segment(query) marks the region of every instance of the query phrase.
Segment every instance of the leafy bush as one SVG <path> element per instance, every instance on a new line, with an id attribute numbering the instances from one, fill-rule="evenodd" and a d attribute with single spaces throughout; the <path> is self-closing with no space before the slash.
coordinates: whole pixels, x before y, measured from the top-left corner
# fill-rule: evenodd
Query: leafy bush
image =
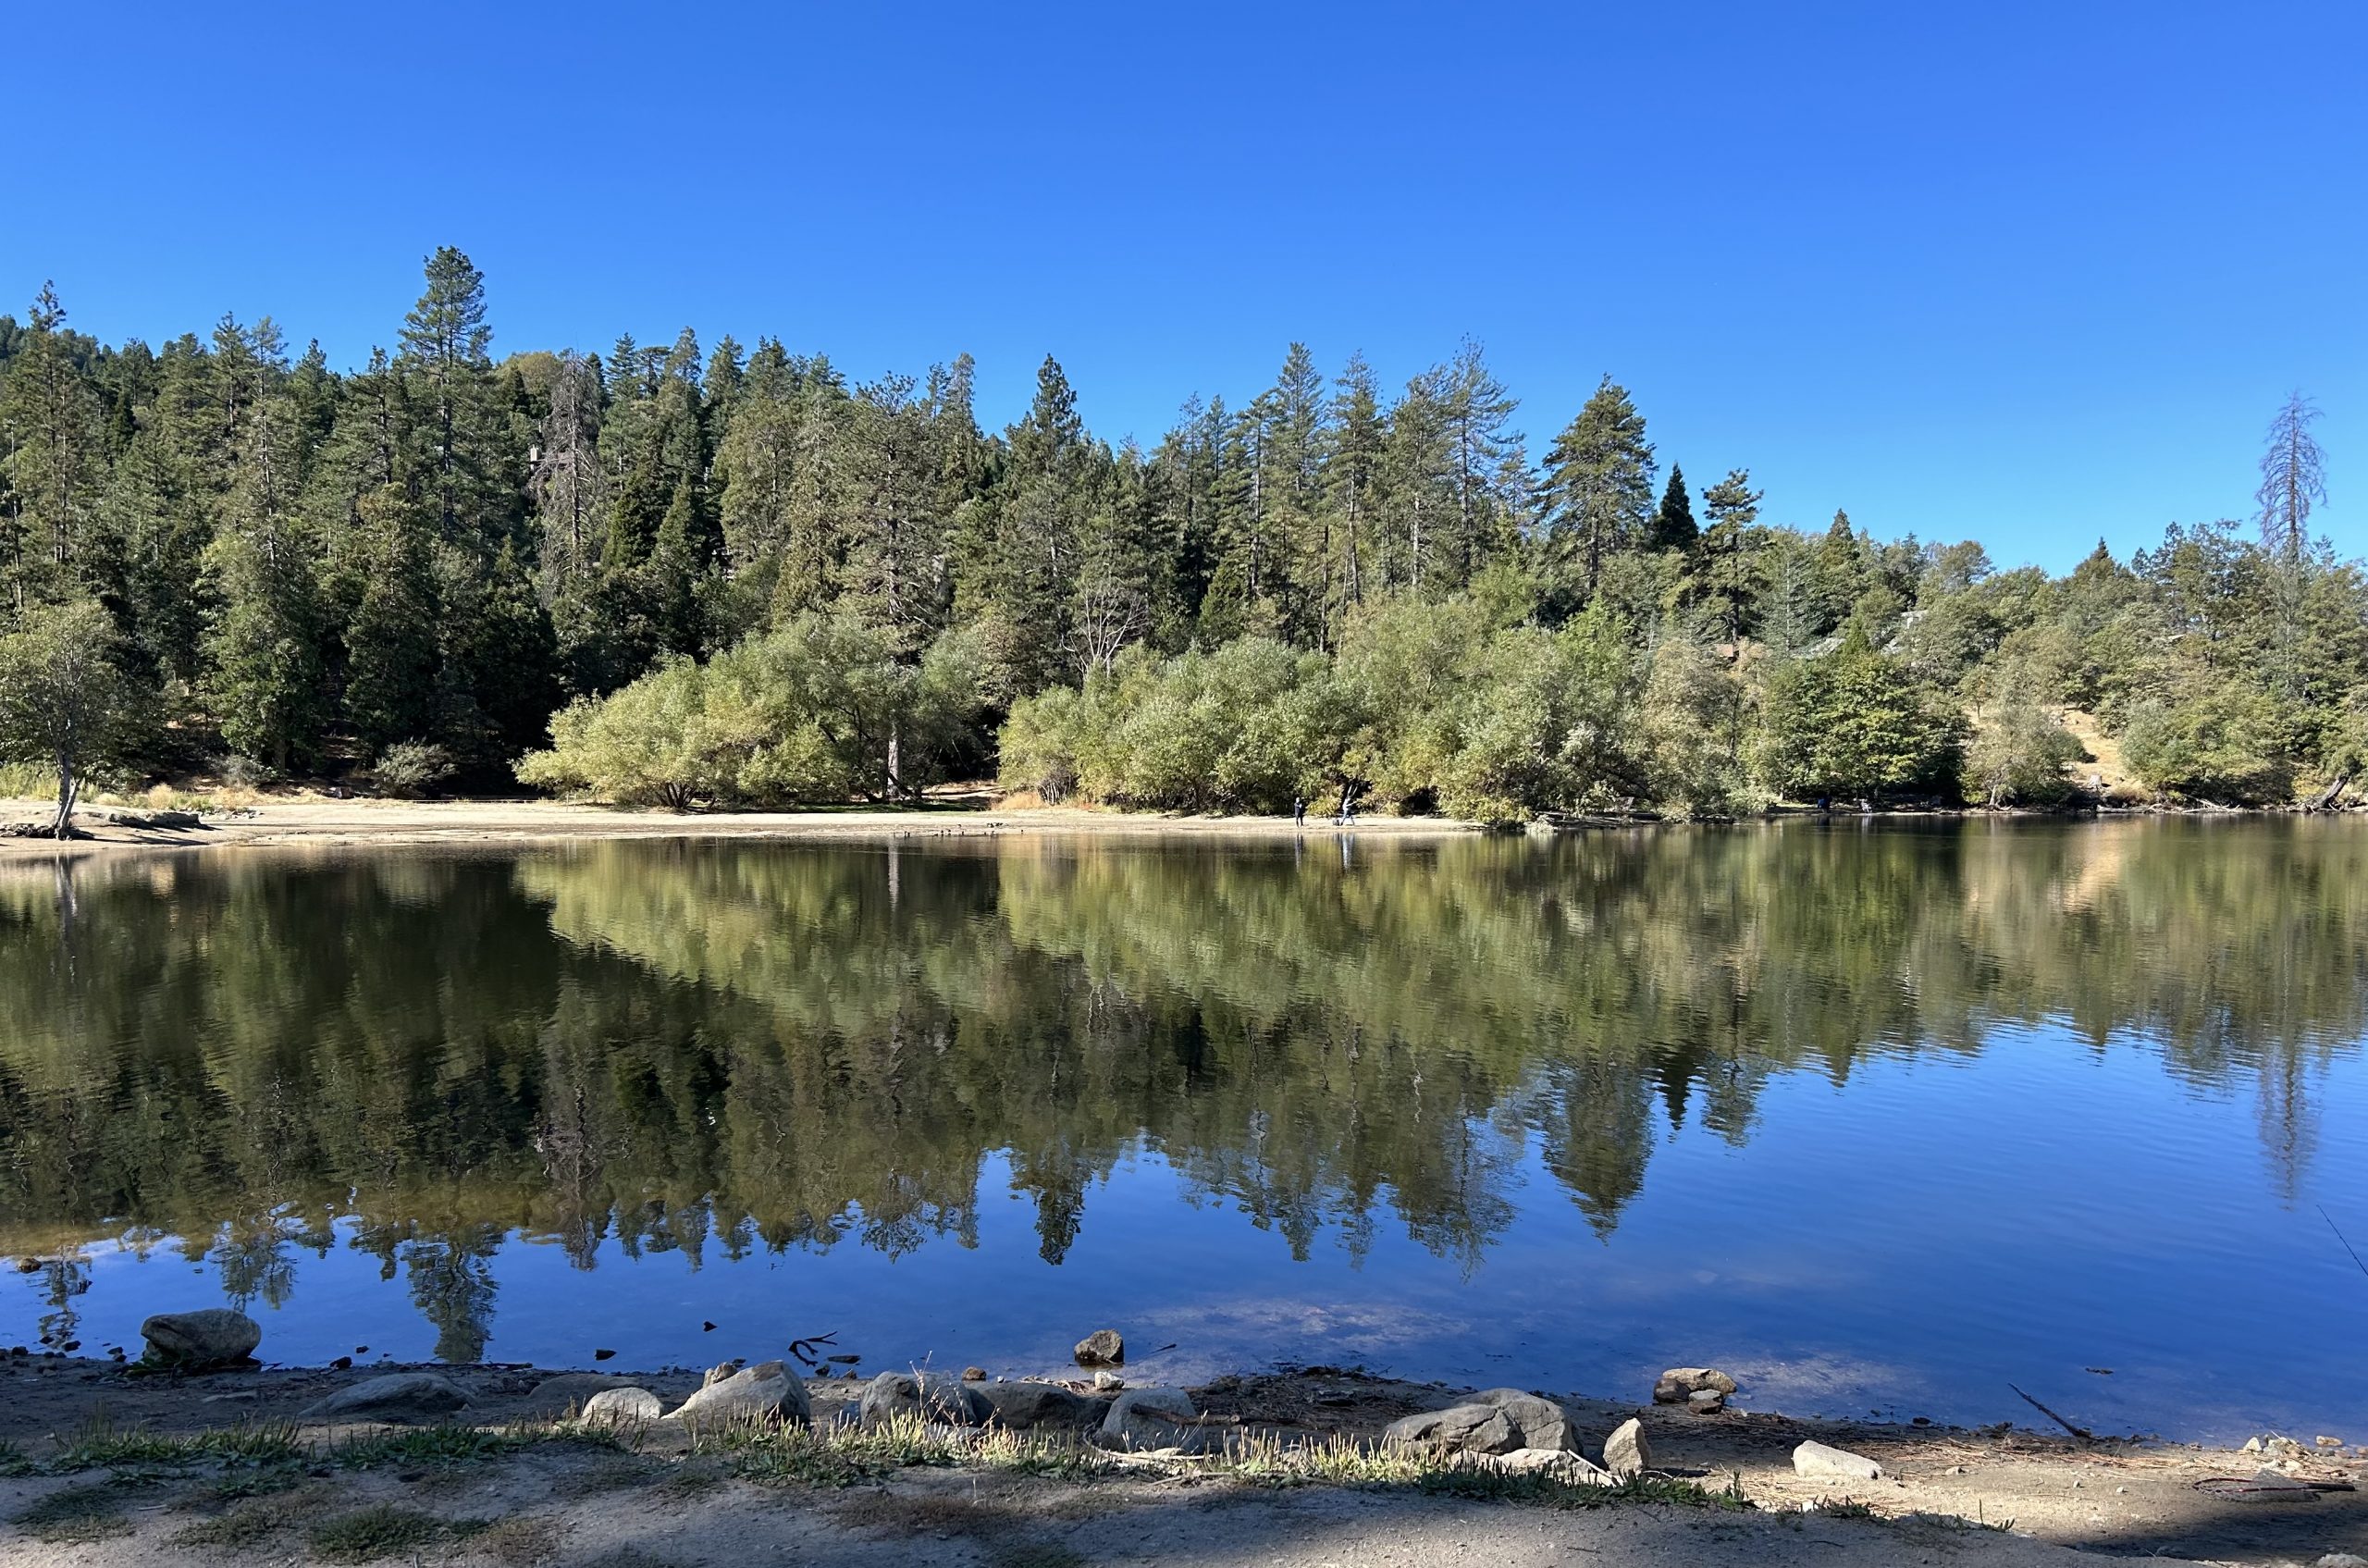
<path id="1" fill-rule="evenodd" d="M 452 759 L 443 747 L 408 740 L 388 747 L 380 754 L 372 771 L 372 779 L 382 793 L 401 798 L 418 798 L 450 778 L 456 771 Z"/>

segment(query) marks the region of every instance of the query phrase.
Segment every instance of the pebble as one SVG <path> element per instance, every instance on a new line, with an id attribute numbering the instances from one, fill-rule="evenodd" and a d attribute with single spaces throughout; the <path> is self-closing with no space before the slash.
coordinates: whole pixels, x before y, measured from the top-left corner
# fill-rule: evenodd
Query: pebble
<path id="1" fill-rule="evenodd" d="M 1128 1387 L 1122 1377 L 1106 1369 L 1094 1372 L 1093 1385 L 1097 1391 L 1107 1392 L 1122 1391 Z"/>
<path id="2" fill-rule="evenodd" d="M 965 1367 L 961 1376 L 963 1381 L 973 1382 L 981 1382 L 987 1380 L 988 1375 L 984 1368 L 974 1365 Z"/>

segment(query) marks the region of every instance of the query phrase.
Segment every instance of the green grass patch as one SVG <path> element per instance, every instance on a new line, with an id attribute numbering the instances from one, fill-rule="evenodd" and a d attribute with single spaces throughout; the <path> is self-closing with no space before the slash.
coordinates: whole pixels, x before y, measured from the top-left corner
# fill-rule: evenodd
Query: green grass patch
<path id="1" fill-rule="evenodd" d="M 1021 1475 L 1075 1477 L 1101 1472 L 1108 1463 L 1071 1434 L 1050 1435 L 997 1428 L 932 1430 L 916 1419 L 897 1418 L 869 1429 L 833 1425 L 819 1428 L 748 1422 L 704 1428 L 693 1433 L 692 1454 L 721 1458 L 735 1475 L 753 1480 L 828 1488 L 853 1486 L 906 1468 L 962 1466 Z"/>
<path id="2" fill-rule="evenodd" d="M 69 1474 L 98 1468 L 181 1468 L 202 1463 L 267 1464 L 292 1463 L 303 1457 L 304 1450 L 291 1423 L 243 1423 L 236 1426 L 188 1434 L 158 1434 L 143 1428 L 117 1429 L 102 1411 L 79 1428 L 43 1468 L 54 1474 Z"/>
<path id="3" fill-rule="evenodd" d="M 64 1488 L 42 1498 L 14 1516 L 13 1523 L 25 1529 L 35 1540 L 53 1545 L 84 1544 L 131 1534 L 131 1523 L 124 1514 L 120 1490 L 102 1484 Z"/>
<path id="4" fill-rule="evenodd" d="M 179 1547 L 205 1548 L 234 1552 L 249 1552 L 294 1526 L 303 1507 L 298 1499 L 283 1495 L 243 1500 L 212 1517 L 191 1523 L 169 1537 L 169 1544 Z"/>
<path id="5" fill-rule="evenodd" d="M 455 1423 L 370 1433 L 331 1442 L 319 1455 L 324 1462 L 346 1469 L 452 1465 L 503 1457 L 540 1444 L 561 1443 L 598 1450 L 623 1451 L 626 1443 L 611 1429 L 572 1423 L 552 1425 L 517 1424 L 497 1430 Z"/>
<path id="6" fill-rule="evenodd" d="M 364 1563 L 418 1551 L 446 1537 L 449 1528 L 442 1521 L 418 1511 L 381 1504 L 358 1510 L 320 1522 L 307 1533 L 307 1541 L 315 1555 L 332 1563 Z"/>

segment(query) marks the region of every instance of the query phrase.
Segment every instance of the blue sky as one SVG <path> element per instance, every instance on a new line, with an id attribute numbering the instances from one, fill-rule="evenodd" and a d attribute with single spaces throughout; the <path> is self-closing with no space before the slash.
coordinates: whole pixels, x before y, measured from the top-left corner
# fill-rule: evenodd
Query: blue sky
<path id="1" fill-rule="evenodd" d="M 457 243 L 485 268 L 498 350 L 767 332 L 865 376 L 974 353 L 986 419 L 1016 416 L 1044 352 L 1063 360 L 1097 432 L 1154 440 L 1189 392 L 1253 395 L 1299 338 L 1329 371 L 1360 348 L 1393 385 L 1474 336 L 1523 401 L 1520 421 L 1538 451 L 1607 370 L 1633 389 L 1661 452 L 1699 485 L 1739 463 L 1766 488 L 1770 520 L 1820 526 L 1838 505 L 1880 534 L 1983 538 L 2002 564 L 2067 565 L 2102 536 L 2126 553 L 2173 520 L 2249 515 L 2262 428 L 2289 388 L 2318 400 L 2333 495 L 2319 522 L 2347 554 L 2368 550 L 2368 5 L 2340 4 L 1294 6 L 82 6 L 18 19 L 0 224 L 0 310 L 55 278 L 75 326 L 116 341 L 268 314 L 348 366 L 393 336 L 429 248 Z"/>

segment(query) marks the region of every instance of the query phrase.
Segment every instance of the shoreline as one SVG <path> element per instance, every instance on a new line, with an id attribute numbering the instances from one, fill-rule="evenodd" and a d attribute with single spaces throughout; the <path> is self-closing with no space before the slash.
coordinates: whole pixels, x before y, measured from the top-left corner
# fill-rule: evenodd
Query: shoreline
<path id="1" fill-rule="evenodd" d="M 76 816 L 89 836 L 64 840 L 0 835 L 0 863 L 210 848 L 505 846 L 621 840 L 867 842 L 1058 836 L 1219 841 L 1353 837 L 1413 841 L 1520 834 L 1521 831 L 1449 818 L 1365 815 L 1348 827 L 1313 816 L 1304 827 L 1279 816 L 1160 813 L 1066 807 L 1007 809 L 955 805 L 896 809 L 866 808 L 790 812 L 667 812 L 557 801 L 412 801 L 263 797 L 253 808 L 200 816 L 195 826 L 145 827 L 109 821 L 110 815 L 143 816 L 140 807 L 82 809 Z M 2128 820 L 2308 815 L 2282 809 L 2147 808 L 2072 812 L 1968 808 L 1860 812 L 1789 809 L 1726 823 L 1697 823 L 1673 819 L 1565 816 L 1549 820 L 1552 833 L 1673 826 L 1772 824 L 1792 821 Z M 40 819 L 46 809 L 37 800 L 0 800 L 0 825 Z"/>
<path id="2" fill-rule="evenodd" d="M 1590 1499 L 1476 1463 L 1486 1484 L 1379 1478 L 1340 1465 L 1340 1454 L 1375 1451 L 1389 1421 L 1453 1404 L 1469 1390 L 1318 1366 L 1222 1376 L 1186 1389 L 1203 1421 L 1253 1435 L 1269 1457 L 1298 1450 L 1333 1456 L 1329 1467 L 1263 1476 L 1213 1457 L 1150 1455 L 1025 1460 L 953 1433 L 857 1475 L 784 1475 L 695 1443 L 677 1423 L 659 1422 L 624 1443 L 583 1444 L 569 1419 L 597 1390 L 645 1387 L 671 1406 L 702 1386 L 697 1371 L 402 1364 L 148 1374 L 89 1357 L 0 1355 L 0 1516 L 15 1517 L 50 1493 L 95 1495 L 110 1445 L 146 1456 L 142 1472 L 108 1488 L 154 1486 L 169 1451 L 219 1456 L 233 1431 L 305 1446 L 321 1460 L 354 1465 L 382 1443 L 395 1471 L 337 1483 L 342 1501 L 359 1488 L 433 1512 L 465 1463 L 468 1490 L 497 1500 L 501 1518 L 475 1527 L 538 1532 L 585 1551 L 552 1549 L 534 1562 L 672 1563 L 678 1559 L 600 1556 L 620 1523 L 660 1506 L 672 1535 L 742 1528 L 751 1513 L 772 1519 L 767 1529 L 845 1534 L 850 1518 L 875 1525 L 948 1488 L 998 1496 L 992 1534 L 1078 1534 L 1060 1563 L 1126 1560 L 1080 1551 L 1101 1521 L 1190 1489 L 1178 1550 L 1254 1505 L 1372 1517 L 1392 1541 L 1443 1519 L 1450 1538 L 1418 1562 L 1532 1561 L 1505 1553 L 1548 1526 L 1583 1531 L 1565 1549 L 1633 1551 L 1640 1563 L 1757 1562 L 1812 1518 L 1834 1554 L 1802 1561 L 1883 1564 L 1938 1531 L 1968 1561 L 2050 1564 L 2076 1550 L 2267 1566 L 2368 1548 L 2368 1497 L 2352 1488 L 2368 1474 L 2368 1447 L 2244 1452 L 2141 1439 L 2087 1439 L 2004 1424 L 1981 1428 L 1805 1419 L 1732 1408 L 1720 1411 L 1549 1391 L 1589 1458 L 1603 1458 L 1606 1434 L 1634 1417 L 1648 1441 L 1652 1485 Z M 307 1414 L 317 1402 L 376 1377 L 421 1373 L 466 1395 L 466 1404 L 445 1413 Z M 875 1368 L 801 1376 L 816 1428 L 861 1448 L 849 1412 Z M 1881 1465 L 1880 1479 L 1848 1481 L 1795 1475 L 1791 1451 L 1805 1440 L 1853 1451 Z M 2216 1477 L 2249 1476 L 2264 1464 L 2326 1489 L 2280 1500 L 2238 1500 L 2197 1486 Z M 130 1549 L 191 1540 L 189 1511 L 168 1504 L 153 1531 L 139 1518 L 110 1563 L 158 1561 Z M 1054 1383 L 1099 1421 L 1113 1397 L 1075 1368 Z M 1262 1535 L 1254 1555 L 1170 1556 L 1166 1562 L 1287 1562 Z M 591 1491 L 616 1494 L 619 1518 L 577 1511 Z M 852 1545 L 917 1537 L 892 1521 Z M 968 1539 L 985 1521 L 962 1517 L 935 1540 Z M 316 1462 L 287 1484 L 311 1488 L 332 1467 Z M 223 1512 L 235 1520 L 267 1509 L 261 1497 Z M 1370 1561 L 1329 1548 L 1305 1562 Z M 212 1488 L 238 1499 L 253 1488 L 230 1477 Z M 980 1562 L 953 1550 L 907 1561 Z M 43 1561 L 0 1546 L 0 1563 Z M 425 1561 L 472 1561 L 460 1549 Z"/>

